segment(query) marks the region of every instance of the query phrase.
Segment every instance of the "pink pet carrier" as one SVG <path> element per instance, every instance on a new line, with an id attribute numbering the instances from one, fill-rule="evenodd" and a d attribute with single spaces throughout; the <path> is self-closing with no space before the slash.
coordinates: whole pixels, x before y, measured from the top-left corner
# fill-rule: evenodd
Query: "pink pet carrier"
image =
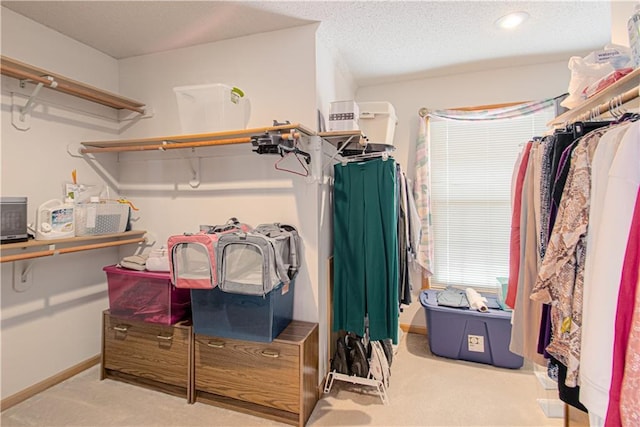
<path id="1" fill-rule="evenodd" d="M 172 283 L 178 288 L 203 289 L 212 289 L 218 285 L 218 278 L 216 264 L 216 245 L 220 236 L 229 233 L 241 231 L 248 232 L 252 229 L 249 225 L 241 223 L 235 218 L 231 218 L 226 224 L 213 226 L 201 226 L 201 231 L 196 234 L 186 233 L 182 235 L 175 235 L 168 238 L 168 245 L 170 274 Z"/>

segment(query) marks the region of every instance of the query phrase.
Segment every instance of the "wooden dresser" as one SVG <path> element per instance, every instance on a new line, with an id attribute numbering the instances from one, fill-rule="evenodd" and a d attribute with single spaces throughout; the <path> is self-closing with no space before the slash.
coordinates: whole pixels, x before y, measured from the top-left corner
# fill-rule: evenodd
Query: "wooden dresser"
<path id="1" fill-rule="evenodd" d="M 188 402 L 192 403 L 192 376 L 193 362 L 192 327 L 189 322 L 167 325 L 142 322 L 111 316 L 108 309 L 103 314 L 103 330 L 101 372 L 101 379 L 109 378 L 119 380 L 165 392 L 186 398 Z"/>
<path id="2" fill-rule="evenodd" d="M 268 343 L 195 335 L 194 394 L 195 401 L 216 405 L 294 425 L 303 426 L 313 410 L 318 399 L 318 327 L 316 323 L 294 321 L 272 342 Z"/>

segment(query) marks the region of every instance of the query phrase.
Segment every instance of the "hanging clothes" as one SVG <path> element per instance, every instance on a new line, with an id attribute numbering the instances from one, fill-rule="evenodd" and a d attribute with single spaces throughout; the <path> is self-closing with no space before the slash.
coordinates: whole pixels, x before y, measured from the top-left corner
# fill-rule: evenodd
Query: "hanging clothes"
<path id="1" fill-rule="evenodd" d="M 368 321 L 369 338 L 373 341 L 391 338 L 394 344 L 398 339 L 398 260 L 396 166 L 393 158 L 385 159 L 378 158 L 366 161 L 359 161 L 334 165 L 334 258 L 333 331 L 345 330 L 353 332 L 360 336 L 365 336 L 365 315 Z"/>
<path id="2" fill-rule="evenodd" d="M 416 221 L 415 203 L 409 187 L 408 181 L 400 165 L 396 164 L 396 174 L 398 201 L 398 211 L 397 215 L 398 219 L 397 227 L 398 243 L 399 271 L 399 294 L 400 310 L 402 310 L 402 304 L 409 305 L 412 301 L 412 283 L 410 271 L 410 264 L 415 261 L 417 244 L 419 237 L 416 238 L 416 234 L 414 230 L 418 229 L 418 237 L 420 228 L 419 217 Z"/>
<path id="3" fill-rule="evenodd" d="M 532 153 L 533 157 L 532 159 L 533 175 L 532 177 L 533 197 L 532 203 L 535 226 L 535 249 L 537 257 L 538 267 L 539 268 L 542 258 L 540 254 L 541 240 L 540 234 L 542 227 L 541 221 L 542 215 L 542 206 L 540 194 L 541 194 L 542 168 L 542 160 L 544 153 L 544 144 L 541 138 L 534 138 L 535 146 L 535 152 Z"/>
<path id="4" fill-rule="evenodd" d="M 582 132 L 576 132 L 573 125 L 564 130 L 556 131 L 549 141 L 548 148 L 543 158 L 546 163 L 542 166 L 543 174 L 541 174 L 542 184 L 541 189 L 541 205 L 544 205 L 544 209 L 541 213 L 544 222 L 541 226 L 539 248 L 542 260 L 546 252 L 548 242 L 553 228 L 569 169 L 569 164 L 568 160 L 576 145 L 575 137 L 582 136 Z M 543 303 L 538 340 L 538 352 L 548 358 L 550 356 L 546 349 L 551 344 L 551 308 L 549 304 Z M 560 365 L 558 368 L 566 372 L 566 367 Z M 558 364 L 557 360 L 553 359 L 551 363 Z M 573 392 L 568 392 L 564 395 L 571 396 Z M 582 407 L 578 403 L 575 407 Z"/>
<path id="5" fill-rule="evenodd" d="M 611 122 L 576 122 L 563 129 L 555 131 L 553 135 L 548 137 L 549 145 L 545 151 L 542 162 L 549 162 L 543 165 L 542 183 L 541 202 L 545 207 L 541 213 L 543 220 L 543 227 L 541 231 L 540 251 L 542 259 L 544 257 L 548 241 L 555 222 L 558 209 L 567 179 L 570 167 L 570 157 L 580 138 L 590 131 L 607 126 Z M 552 332 L 551 309 L 550 304 L 543 304 L 538 341 L 538 352 L 548 358 L 550 357 L 546 349 L 551 343 Z M 576 391 L 563 390 L 567 385 L 563 383 L 558 386 L 563 396 L 571 396 L 578 395 Z M 581 410 L 585 407 L 575 399 L 566 401 Z M 566 370 L 565 365 L 558 368 Z M 559 157 L 554 158 L 558 153 L 560 153 Z M 553 363 L 560 363 L 553 359 Z"/>
<path id="6" fill-rule="evenodd" d="M 520 220 L 511 224 L 519 228 L 520 245 L 515 246 L 512 234 L 511 251 L 516 247 L 520 251 L 516 266 L 511 266 L 510 272 L 517 271 L 510 350 L 538 363 L 539 359 L 529 353 L 529 335 L 537 335 L 537 353 L 547 353 L 549 375 L 555 372 L 560 400 L 588 413 L 593 426 L 605 425 L 619 426 L 626 415 L 628 425 L 637 425 L 640 418 L 640 373 L 636 380 L 630 372 L 627 392 L 624 387 L 628 362 L 638 369 L 640 358 L 631 348 L 634 328 L 640 329 L 631 319 L 636 307 L 638 264 L 636 251 L 627 247 L 627 238 L 640 248 L 640 238 L 630 231 L 630 222 L 640 181 L 640 134 L 637 115 L 622 123 L 600 122 L 576 123 L 565 130 L 529 143 L 516 163 L 512 183 L 513 210 L 520 208 Z M 542 306 L 538 332 L 529 327 L 536 318 L 529 315 Z M 528 281 L 533 271 L 535 284 L 531 289 Z M 622 274 L 622 261 L 631 266 Z M 538 251 L 538 265 L 530 254 Z M 533 306 L 523 304 L 524 300 L 530 300 Z M 530 229 L 535 221 L 535 233 Z M 517 182 L 520 173 L 521 187 Z"/>
<path id="7" fill-rule="evenodd" d="M 421 219 L 418 213 L 416 202 L 412 190 L 413 187 L 410 180 L 405 175 L 406 181 L 406 188 L 408 204 L 408 224 L 409 246 L 408 250 L 410 263 L 414 265 L 419 264 L 418 259 L 419 246 L 422 232 Z"/>
<path id="8" fill-rule="evenodd" d="M 637 346 L 631 346 L 634 342 L 631 335 L 631 330 L 634 320 L 634 308 L 637 304 L 639 268 L 640 270 L 640 189 L 636 197 L 633 216 L 625 253 L 616 312 L 612 377 L 609 395 L 609 402 L 605 422 L 605 427 L 615 427 L 623 425 L 623 417 L 627 426 L 635 426 L 640 425 L 640 411 L 638 399 L 640 395 L 640 384 L 632 385 L 634 372 L 640 370 L 639 355 Z M 627 384 L 626 394 L 623 406 L 623 378 Z M 640 322 L 635 326 L 640 331 Z M 629 369 L 625 366 L 629 359 Z M 624 376 L 628 373 L 628 379 Z"/>
<path id="9" fill-rule="evenodd" d="M 522 186 L 520 226 L 520 250 L 518 274 L 516 278 L 517 289 L 512 320 L 511 337 L 509 350 L 514 353 L 540 364 L 544 363 L 543 357 L 537 352 L 537 339 L 531 339 L 537 336 L 541 315 L 541 305 L 532 301 L 528 298 L 536 278 L 539 262 L 539 255 L 537 243 L 534 195 L 534 182 L 536 174 L 535 161 L 540 158 L 536 155 L 541 145 L 537 141 L 531 143 L 528 156 L 523 156 L 523 162 L 527 158 L 527 164 L 523 165 L 526 170 Z"/>
<path id="10" fill-rule="evenodd" d="M 509 275 L 507 293 L 505 297 L 505 304 L 512 308 L 516 307 L 515 306 L 519 277 L 519 273 L 521 260 L 521 227 L 522 203 L 522 196 L 523 186 L 529 162 L 529 155 L 534 142 L 528 141 L 517 164 L 517 173 L 515 173 L 515 180 L 513 186 L 514 191 L 512 211 L 510 243 L 509 266 Z"/>
<path id="11" fill-rule="evenodd" d="M 557 217 L 537 279 L 530 296 L 532 300 L 551 304 L 552 340 L 545 350 L 563 364 L 567 369 L 566 385 L 576 387 L 580 354 L 580 347 L 582 316 L 582 297 L 584 274 L 584 260 L 586 248 L 586 237 L 589 217 L 591 178 L 590 167 L 593 156 L 604 130 L 597 130 L 580 139 L 571 156 L 570 167 L 559 208 Z"/>
<path id="12" fill-rule="evenodd" d="M 540 219 L 541 227 L 539 234 L 540 248 L 540 258 L 543 259 L 545 254 L 548 238 L 550 233 L 549 226 L 549 218 L 551 198 L 551 194 L 553 190 L 553 182 L 550 181 L 551 171 L 552 155 L 556 139 L 554 135 L 546 136 L 542 139 L 543 151 L 541 162 L 541 170 L 540 197 L 541 215 Z"/>
<path id="13" fill-rule="evenodd" d="M 590 261 L 593 267 L 585 281 L 583 310 L 589 314 L 582 339 L 580 380 L 581 384 L 581 400 L 589 410 L 590 418 L 595 422 L 606 419 L 612 370 L 615 318 L 623 260 L 637 193 L 640 182 L 640 121 L 630 123 L 623 136 L 608 173 L 608 179 L 597 232 L 593 237 L 594 250 Z"/>
<path id="14" fill-rule="evenodd" d="M 541 142 L 542 146 L 541 151 L 542 151 L 540 163 L 540 191 L 539 195 L 540 205 L 540 228 L 538 234 L 538 242 L 539 246 L 540 260 L 544 259 L 548 240 L 550 232 L 549 228 L 551 197 L 554 183 L 550 182 L 552 157 L 555 141 L 555 135 L 548 135 L 543 137 Z M 537 352 L 547 358 L 551 357 L 545 350 L 549 344 L 551 339 L 551 327 L 550 308 L 549 304 L 543 304 L 542 309 L 540 323 L 540 330 L 538 336 L 538 343 Z M 558 380 L 555 376 L 553 380 Z"/>
<path id="15" fill-rule="evenodd" d="M 589 288 L 592 282 L 592 275 L 593 265 L 595 260 L 594 256 L 596 245 L 594 240 L 598 233 L 601 222 L 604 201 L 609 178 L 609 171 L 626 130 L 629 122 L 612 128 L 601 138 L 602 140 L 595 152 L 591 168 L 592 174 L 591 197 L 591 205 L 589 215 L 589 225 L 587 237 L 587 244 L 584 274 L 585 291 L 583 293 L 583 311 L 585 310 L 585 306 L 589 306 Z M 583 316 L 583 327 L 584 331 L 590 331 L 593 327 L 592 316 Z"/>
<path id="16" fill-rule="evenodd" d="M 626 351 L 624 371 L 620 394 L 620 411 L 621 423 L 623 427 L 630 427 L 640 425 L 640 405 L 638 401 L 640 394 L 640 265 L 635 273 L 636 275 L 636 291 L 631 329 L 629 335 L 628 346 Z M 640 200 L 640 189 L 636 201 L 636 206 L 634 214 L 634 223 L 640 222 L 640 206 L 637 205 Z M 640 235 L 635 235 L 636 243 L 640 240 Z M 634 235 L 630 235 L 630 243 Z M 634 274 L 630 270 L 629 275 Z M 632 280 L 632 276 L 627 279 Z M 637 252 L 636 257 L 640 256 Z"/>

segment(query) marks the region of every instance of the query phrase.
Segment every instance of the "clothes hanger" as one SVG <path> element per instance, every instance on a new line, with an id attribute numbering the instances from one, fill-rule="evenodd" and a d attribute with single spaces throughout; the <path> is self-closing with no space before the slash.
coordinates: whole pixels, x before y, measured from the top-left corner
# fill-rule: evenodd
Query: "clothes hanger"
<path id="1" fill-rule="evenodd" d="M 389 153 L 386 151 L 382 152 L 372 152 L 356 155 L 346 158 L 342 158 L 342 164 L 344 167 L 347 163 L 357 161 L 381 157 L 385 162 L 389 157 Z"/>
<path id="2" fill-rule="evenodd" d="M 297 147 L 297 139 L 292 149 L 281 145 L 279 145 L 281 157 L 274 165 L 275 169 L 281 171 L 288 172 L 305 177 L 309 175 L 309 170 L 307 166 L 311 162 L 310 154 L 307 153 L 301 150 Z M 287 167 L 286 162 L 292 155 L 298 162 L 293 164 L 293 166 Z M 300 159 L 299 155 L 303 156 L 305 161 L 304 162 Z M 284 151 L 288 152 L 284 155 L 283 155 Z"/>
<path id="3" fill-rule="evenodd" d="M 628 121 L 637 121 L 640 116 L 639 112 L 633 112 L 627 111 L 623 104 L 621 95 L 618 95 L 615 99 L 615 104 L 614 108 L 617 112 L 617 117 L 615 114 L 616 120 L 614 123 L 619 124 Z"/>

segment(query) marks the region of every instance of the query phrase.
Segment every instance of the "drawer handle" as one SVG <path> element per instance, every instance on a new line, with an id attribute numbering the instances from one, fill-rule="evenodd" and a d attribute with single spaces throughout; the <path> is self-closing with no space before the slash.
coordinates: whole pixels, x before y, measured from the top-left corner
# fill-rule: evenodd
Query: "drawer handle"
<path id="1" fill-rule="evenodd" d="M 223 341 L 208 341 L 207 345 L 208 347 L 217 348 L 224 348 L 225 344 L 225 342 Z"/>
<path id="2" fill-rule="evenodd" d="M 267 350 L 263 350 L 261 353 L 262 356 L 272 358 L 278 358 L 279 356 L 279 352 L 277 351 Z"/>
<path id="3" fill-rule="evenodd" d="M 129 325 L 117 325 L 113 327 L 114 330 L 120 332 L 127 332 L 129 327 Z"/>
<path id="4" fill-rule="evenodd" d="M 174 335 L 157 335 L 157 339 L 162 340 L 168 341 L 172 340 L 173 336 Z"/>

